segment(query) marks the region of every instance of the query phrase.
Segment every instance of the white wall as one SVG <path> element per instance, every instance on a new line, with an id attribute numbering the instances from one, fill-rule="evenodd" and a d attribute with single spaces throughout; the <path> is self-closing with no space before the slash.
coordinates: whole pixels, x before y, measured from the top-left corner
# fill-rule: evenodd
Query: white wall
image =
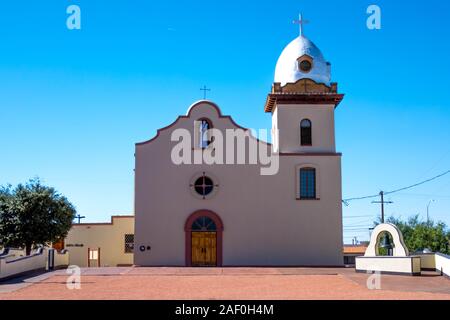
<path id="1" fill-rule="evenodd" d="M 440 271 L 447 276 L 450 277 L 450 256 L 445 255 L 441 254 L 435 254 L 435 259 L 436 269 Z"/>
<path id="2" fill-rule="evenodd" d="M 0 257 L 0 279 L 8 278 L 9 277 L 27 272 L 41 269 L 44 270 L 48 270 L 48 256 L 49 248 L 44 248 L 41 253 L 34 253 L 29 256 L 19 255 L 23 252 L 20 250 L 12 250 L 13 254 L 8 256 Z M 59 253 L 55 250 L 54 268 L 55 267 L 67 266 L 69 261 L 69 252 Z"/>
<path id="3" fill-rule="evenodd" d="M 420 274 L 421 270 L 421 262 L 420 257 L 416 256 L 401 257 L 383 256 L 376 257 L 356 257 L 356 271 L 374 271 L 390 273 L 418 274 Z"/>
<path id="4" fill-rule="evenodd" d="M 44 252 L 40 254 L 35 254 L 30 256 L 15 258 L 17 257 L 4 258 L 0 258 L 0 279 L 1 279 L 26 272 L 41 269 L 45 269 L 47 261 L 47 256 Z"/>
<path id="5" fill-rule="evenodd" d="M 10 248 L 8 253 L 5 257 L 4 255 L 3 258 L 8 257 L 19 257 L 26 256 L 25 250 L 13 248 Z"/>

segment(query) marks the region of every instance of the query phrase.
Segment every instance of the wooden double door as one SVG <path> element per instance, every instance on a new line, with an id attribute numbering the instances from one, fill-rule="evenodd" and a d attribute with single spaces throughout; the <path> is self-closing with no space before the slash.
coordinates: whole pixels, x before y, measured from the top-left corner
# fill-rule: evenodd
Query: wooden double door
<path id="1" fill-rule="evenodd" d="M 192 232 L 191 237 L 192 237 L 191 246 L 192 262 L 192 266 L 203 267 L 212 267 L 217 266 L 217 236 L 216 232 Z"/>

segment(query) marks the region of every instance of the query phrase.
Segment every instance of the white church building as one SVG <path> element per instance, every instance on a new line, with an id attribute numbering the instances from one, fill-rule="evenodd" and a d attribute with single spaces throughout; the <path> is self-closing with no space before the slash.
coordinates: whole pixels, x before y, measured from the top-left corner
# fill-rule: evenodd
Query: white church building
<path id="1" fill-rule="evenodd" d="M 344 97 L 337 92 L 337 84 L 331 82 L 331 66 L 313 42 L 301 35 L 290 43 L 283 51 L 276 65 L 275 79 L 263 110 L 272 117 L 272 145 L 248 134 L 246 139 L 237 138 L 237 134 L 249 131 L 235 123 L 230 116 L 225 116 L 214 102 L 203 100 L 190 106 L 186 115 L 180 116 L 170 125 L 159 130 L 152 140 L 136 144 L 135 161 L 135 209 L 134 264 L 140 266 L 338 266 L 343 264 L 342 250 L 343 246 L 341 194 L 341 154 L 335 150 L 334 110 Z M 273 161 L 269 166 L 261 154 L 269 155 Z M 210 161 L 198 161 L 205 153 Z M 234 141 L 235 147 L 221 147 Z M 188 141 L 181 136 L 190 133 Z"/>

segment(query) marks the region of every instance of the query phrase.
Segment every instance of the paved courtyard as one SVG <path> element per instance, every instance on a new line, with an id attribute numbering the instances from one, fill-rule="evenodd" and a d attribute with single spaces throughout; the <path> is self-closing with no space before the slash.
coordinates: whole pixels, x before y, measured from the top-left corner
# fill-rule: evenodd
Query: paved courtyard
<path id="1" fill-rule="evenodd" d="M 123 268 L 100 268 L 82 269 L 81 282 L 81 290 L 69 290 L 66 286 L 67 276 L 64 269 L 35 276 L 31 276 L 0 283 L 0 299 L 128 299 L 174 299 L 178 300 L 191 299 L 272 299 L 279 300 L 302 299 L 443 299 L 450 300 L 450 280 L 440 276 L 433 272 L 426 273 L 420 277 L 381 275 L 381 290 L 369 290 L 366 283 L 369 275 L 356 273 L 354 269 L 336 268 L 147 268 L 127 267 Z"/>

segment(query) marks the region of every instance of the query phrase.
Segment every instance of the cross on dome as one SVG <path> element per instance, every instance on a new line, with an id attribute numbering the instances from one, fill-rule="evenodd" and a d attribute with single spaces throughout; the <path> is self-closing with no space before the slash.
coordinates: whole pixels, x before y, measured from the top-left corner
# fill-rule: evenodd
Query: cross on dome
<path id="1" fill-rule="evenodd" d="M 299 13 L 299 19 L 292 22 L 295 24 L 299 24 L 300 28 L 299 29 L 300 35 L 285 47 L 278 60 L 276 65 L 274 81 L 276 83 L 280 83 L 283 87 L 288 83 L 295 83 L 301 79 L 309 79 L 327 86 L 331 86 L 331 65 L 327 62 L 319 48 L 310 40 L 304 36 L 304 24 L 310 23 Z M 302 68 L 302 63 L 307 66 Z"/>
<path id="2" fill-rule="evenodd" d="M 309 21 L 304 19 L 303 18 L 301 13 L 299 13 L 299 19 L 292 22 L 295 24 L 299 24 L 299 32 L 300 36 L 303 36 L 304 31 L 303 28 L 304 25 L 309 23 Z"/>

